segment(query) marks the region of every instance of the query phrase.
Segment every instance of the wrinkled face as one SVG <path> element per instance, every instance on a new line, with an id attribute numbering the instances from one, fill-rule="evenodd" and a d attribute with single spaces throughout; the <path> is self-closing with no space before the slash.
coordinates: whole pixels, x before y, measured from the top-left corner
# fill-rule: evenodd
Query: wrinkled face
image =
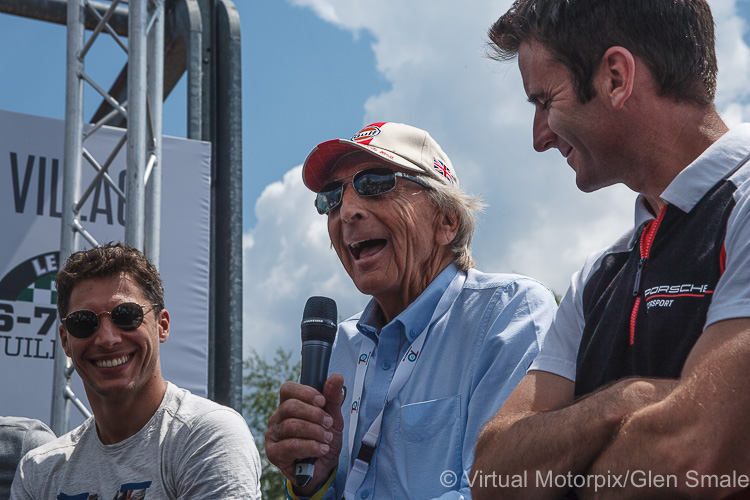
<path id="1" fill-rule="evenodd" d="M 576 94 L 572 76 L 567 68 L 560 62 L 554 59 L 548 50 L 538 43 L 521 43 L 518 55 L 519 66 L 528 100 L 535 106 L 533 129 L 534 148 L 540 152 L 556 147 L 576 173 L 576 184 L 582 191 L 589 192 L 620 181 L 615 164 L 615 151 L 613 138 L 617 130 L 607 119 L 609 115 L 599 94 L 585 104 L 581 103 Z"/>
<path id="2" fill-rule="evenodd" d="M 434 277 L 433 267 L 439 260 L 444 250 L 436 240 L 436 232 L 441 218 L 436 206 L 430 202 L 425 188 L 417 184 L 404 179 L 398 179 L 393 190 L 378 196 L 370 197 L 359 197 L 349 183 L 344 191 L 341 205 L 328 213 L 328 231 L 333 245 L 342 263 L 356 286 L 362 293 L 373 296 L 382 305 L 402 297 L 413 300 L 409 292 L 418 289 L 419 294 L 425 288 L 421 285 L 426 279 L 428 284 Z M 385 167 L 395 170 L 399 168 L 365 153 L 355 153 L 343 157 L 334 168 L 328 180 L 342 179 L 349 182 L 351 177 L 360 170 L 373 167 Z"/>
<path id="3" fill-rule="evenodd" d="M 146 306 L 143 323 L 134 331 L 123 331 L 113 324 L 109 314 L 99 314 L 99 329 L 90 337 L 81 340 L 69 334 L 61 324 L 60 329 L 61 340 L 66 353 L 71 359 L 86 388 L 89 399 L 96 398 L 104 400 L 144 394 L 153 389 L 161 382 L 159 355 L 159 344 L 167 340 L 169 332 L 169 313 L 164 309 L 157 314 L 152 307 Z M 127 302 L 134 302 L 145 305 L 150 302 L 140 288 L 128 274 L 113 277 L 100 277 L 84 280 L 74 286 L 70 297 L 68 314 L 85 308 L 96 313 L 109 312 L 117 305 Z"/>

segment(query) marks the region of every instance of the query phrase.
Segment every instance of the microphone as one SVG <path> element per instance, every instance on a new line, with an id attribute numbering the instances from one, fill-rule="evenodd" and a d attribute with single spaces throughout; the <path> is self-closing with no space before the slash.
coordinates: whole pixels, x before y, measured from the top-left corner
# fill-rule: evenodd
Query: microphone
<path id="1" fill-rule="evenodd" d="M 302 361 L 300 383 L 314 388 L 322 393 L 327 376 L 332 347 L 337 332 L 337 307 L 334 300 L 326 297 L 316 296 L 309 298 L 306 303 L 301 324 L 302 356 Z M 295 461 L 295 480 L 298 487 L 305 487 L 314 475 L 315 457 Z"/>

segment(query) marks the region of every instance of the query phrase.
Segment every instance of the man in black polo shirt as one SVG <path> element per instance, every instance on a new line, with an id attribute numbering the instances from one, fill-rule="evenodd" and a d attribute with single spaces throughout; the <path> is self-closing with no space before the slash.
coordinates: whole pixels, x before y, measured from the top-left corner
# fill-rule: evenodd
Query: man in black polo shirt
<path id="1" fill-rule="evenodd" d="M 717 72 L 712 15 L 705 0 L 519 0 L 491 27 L 490 38 L 500 60 L 517 57 L 526 93 L 535 110 L 533 136 L 535 150 L 558 149 L 576 173 L 577 187 L 587 192 L 620 182 L 638 193 L 634 228 L 611 246 L 590 256 L 573 279 L 540 352 L 524 379 L 480 435 L 476 449 L 472 494 L 479 498 L 560 498 L 564 495 L 603 498 L 723 497 L 750 487 L 750 428 L 747 424 L 750 401 L 750 213 L 750 124 L 728 129 L 713 106 Z M 523 486 L 496 490 L 503 483 Z"/>

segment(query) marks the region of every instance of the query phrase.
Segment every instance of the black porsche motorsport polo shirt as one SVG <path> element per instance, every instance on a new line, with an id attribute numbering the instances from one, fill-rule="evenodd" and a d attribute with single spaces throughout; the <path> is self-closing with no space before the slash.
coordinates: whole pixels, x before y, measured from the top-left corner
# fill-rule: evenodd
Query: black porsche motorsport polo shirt
<path id="1" fill-rule="evenodd" d="M 639 198 L 636 213 L 636 227 L 608 249 L 590 256 L 582 270 L 574 276 L 571 287 L 563 300 L 540 353 L 530 369 L 555 373 L 575 381 L 576 396 L 587 394 L 611 382 L 630 376 L 677 378 L 691 349 L 707 324 L 734 317 L 750 317 L 750 161 L 750 123 L 731 130 L 678 175 L 661 196 L 668 203 L 655 218 L 646 212 L 644 199 Z"/>

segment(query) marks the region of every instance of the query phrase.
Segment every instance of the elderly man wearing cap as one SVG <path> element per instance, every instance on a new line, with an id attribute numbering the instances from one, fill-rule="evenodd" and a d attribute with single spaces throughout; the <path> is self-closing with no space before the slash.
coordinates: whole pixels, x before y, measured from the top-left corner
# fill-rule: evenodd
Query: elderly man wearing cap
<path id="1" fill-rule="evenodd" d="M 475 270 L 470 246 L 480 202 L 460 189 L 452 162 L 427 132 L 399 123 L 375 123 L 364 128 L 349 140 L 337 139 L 319 144 L 306 158 L 303 170 L 304 183 L 316 194 L 315 205 L 319 213 L 326 216 L 332 245 L 358 290 L 373 297 L 365 310 L 340 324 L 323 395 L 310 387 L 290 382 L 281 387 L 279 406 L 267 425 L 266 456 L 285 473 L 289 497 L 345 498 L 468 498 L 474 441 L 482 425 L 490 418 L 525 374 L 550 323 L 556 306 L 551 292 L 534 280 L 516 275 L 483 273 Z M 295 461 L 310 457 L 317 458 L 312 479 L 305 485 L 295 484 Z"/>

